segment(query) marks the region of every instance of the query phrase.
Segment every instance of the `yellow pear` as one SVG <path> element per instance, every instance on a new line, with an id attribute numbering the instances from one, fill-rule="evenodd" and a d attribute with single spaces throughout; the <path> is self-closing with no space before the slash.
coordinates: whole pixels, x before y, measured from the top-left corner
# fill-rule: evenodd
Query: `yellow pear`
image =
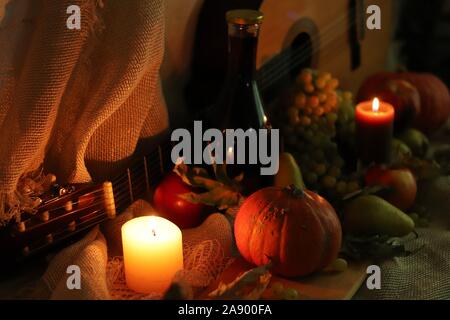
<path id="1" fill-rule="evenodd" d="M 280 154 L 279 161 L 279 169 L 275 177 L 274 181 L 274 185 L 280 187 L 285 187 L 290 185 L 294 185 L 300 189 L 305 189 L 305 187 L 301 171 L 296 161 L 292 155 L 288 152 L 284 152 Z"/>

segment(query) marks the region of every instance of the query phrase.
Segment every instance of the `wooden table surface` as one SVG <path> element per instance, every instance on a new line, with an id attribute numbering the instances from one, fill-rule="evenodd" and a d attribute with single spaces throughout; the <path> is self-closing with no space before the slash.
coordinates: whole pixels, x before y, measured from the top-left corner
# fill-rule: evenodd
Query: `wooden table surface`
<path id="1" fill-rule="evenodd" d="M 350 263 L 347 269 L 342 272 L 321 272 L 310 276 L 297 279 L 286 279 L 275 276 L 272 277 L 271 282 L 281 282 L 284 286 L 297 289 L 299 295 L 299 299 L 306 300 L 316 299 L 317 300 L 346 300 L 351 299 L 356 292 L 366 279 L 366 270 L 369 263 Z M 241 259 L 237 259 L 228 269 L 226 269 L 219 279 L 215 282 L 202 294 L 200 298 L 206 298 L 207 294 L 217 288 L 218 284 L 222 282 L 227 284 L 231 282 L 239 275 L 254 267 Z"/>

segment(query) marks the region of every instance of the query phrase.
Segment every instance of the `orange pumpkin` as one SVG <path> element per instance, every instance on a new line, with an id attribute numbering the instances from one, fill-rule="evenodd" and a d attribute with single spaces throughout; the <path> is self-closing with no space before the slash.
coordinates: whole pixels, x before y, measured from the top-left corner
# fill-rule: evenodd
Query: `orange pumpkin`
<path id="1" fill-rule="evenodd" d="M 401 78 L 413 84 L 419 91 L 421 102 L 421 110 L 414 122 L 414 126 L 423 132 L 430 133 L 440 128 L 447 120 L 450 114 L 450 96 L 449 91 L 445 83 L 444 83 L 437 77 L 431 74 L 425 73 L 401 73 Z"/>
<path id="2" fill-rule="evenodd" d="M 341 246 L 342 232 L 340 222 L 333 207 L 322 197 L 308 190 L 301 191 L 292 186 L 287 188 L 269 187 L 259 190 L 246 199 L 237 213 L 234 226 L 235 237 L 237 246 L 243 258 L 249 262 L 259 266 L 272 262 L 272 272 L 279 275 L 288 277 L 303 276 L 322 269 L 331 264 L 336 259 Z"/>

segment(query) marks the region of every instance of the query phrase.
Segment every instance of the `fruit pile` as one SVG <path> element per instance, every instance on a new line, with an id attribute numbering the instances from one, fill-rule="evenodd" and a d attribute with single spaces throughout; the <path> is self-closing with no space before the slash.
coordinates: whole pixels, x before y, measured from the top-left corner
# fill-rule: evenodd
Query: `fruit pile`
<path id="1" fill-rule="evenodd" d="M 277 127 L 281 129 L 286 149 L 293 154 L 305 175 L 306 186 L 311 190 L 315 190 L 332 199 L 335 195 L 341 196 L 360 189 L 360 185 L 357 177 L 345 174 L 345 160 L 341 157 L 336 138 L 345 137 L 354 137 L 354 109 L 353 98 L 351 92 L 338 92 L 339 81 L 327 72 L 321 72 L 305 68 L 298 77 L 295 85 L 289 95 L 288 99 L 282 100 L 276 109 L 282 108 L 283 112 L 273 113 L 272 118 Z"/>

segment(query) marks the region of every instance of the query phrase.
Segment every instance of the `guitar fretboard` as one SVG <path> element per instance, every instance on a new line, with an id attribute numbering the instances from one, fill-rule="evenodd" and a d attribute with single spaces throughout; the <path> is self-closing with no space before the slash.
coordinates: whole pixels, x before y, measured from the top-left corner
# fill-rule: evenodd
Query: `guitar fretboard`
<path id="1" fill-rule="evenodd" d="M 136 161 L 124 172 L 111 180 L 113 186 L 114 198 L 117 212 L 121 213 L 136 200 L 150 195 L 152 191 L 162 178 L 164 174 L 170 170 L 173 166 L 170 156 L 171 148 L 171 144 L 170 140 L 166 140 L 142 158 Z"/>

